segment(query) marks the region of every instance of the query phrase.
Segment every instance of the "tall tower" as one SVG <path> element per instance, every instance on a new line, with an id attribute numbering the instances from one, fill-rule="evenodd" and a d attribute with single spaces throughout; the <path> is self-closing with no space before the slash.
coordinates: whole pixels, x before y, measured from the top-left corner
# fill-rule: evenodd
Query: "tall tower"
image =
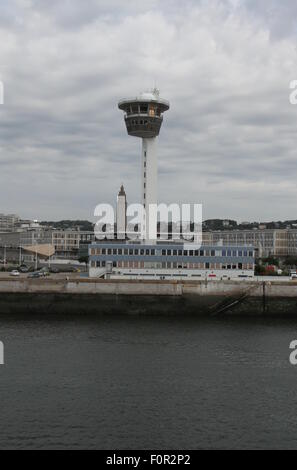
<path id="1" fill-rule="evenodd" d="M 151 92 L 145 92 L 134 98 L 121 100 L 118 105 L 120 109 L 125 112 L 125 120 L 127 131 L 129 135 L 142 138 L 142 156 L 141 199 L 144 207 L 146 219 L 146 228 L 145 241 L 149 240 L 148 230 L 149 224 L 149 210 L 150 204 L 157 204 L 157 137 L 160 131 L 163 119 L 162 114 L 169 109 L 169 102 L 159 97 L 159 91 L 155 89 Z"/>
<path id="2" fill-rule="evenodd" d="M 117 220 L 117 239 L 124 240 L 125 240 L 126 236 L 126 213 L 127 207 L 126 194 L 123 185 L 121 185 L 121 187 L 117 197 L 117 210 L 116 214 Z"/>

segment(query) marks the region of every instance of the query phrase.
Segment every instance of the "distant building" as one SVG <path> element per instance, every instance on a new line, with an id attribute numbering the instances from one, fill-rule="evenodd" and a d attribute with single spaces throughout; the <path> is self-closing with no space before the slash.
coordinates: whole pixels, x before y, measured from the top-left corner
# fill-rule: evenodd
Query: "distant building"
<path id="1" fill-rule="evenodd" d="M 13 232 L 18 224 L 20 219 L 18 215 L 14 214 L 0 214 L 0 232 L 5 233 L 9 232 Z"/>
<path id="2" fill-rule="evenodd" d="M 271 256 L 281 257 L 290 256 L 297 256 L 297 229 L 264 229 L 242 230 L 228 230 L 203 232 L 203 243 L 226 246 L 230 245 L 237 246 L 251 246 L 255 247 L 257 256 L 263 258 Z"/>
<path id="3" fill-rule="evenodd" d="M 122 185 L 118 194 L 117 199 L 116 223 L 117 227 L 117 239 L 120 239 L 125 240 L 126 236 L 126 227 L 127 223 L 126 222 L 126 217 L 127 205 L 126 194 L 123 185 Z"/>
<path id="4" fill-rule="evenodd" d="M 81 251 L 84 245 L 85 247 L 85 255 L 88 251 L 88 245 L 94 241 L 94 232 L 69 229 L 63 230 L 56 230 L 42 226 L 25 230 L 4 233 L 0 233 L 0 258 L 3 259 L 5 250 L 7 261 L 18 261 L 20 257 L 20 252 L 24 247 L 48 245 L 53 247 L 55 258 L 66 259 L 77 259 L 81 255 Z M 24 252 L 22 256 L 22 261 L 33 261 L 34 256 Z"/>

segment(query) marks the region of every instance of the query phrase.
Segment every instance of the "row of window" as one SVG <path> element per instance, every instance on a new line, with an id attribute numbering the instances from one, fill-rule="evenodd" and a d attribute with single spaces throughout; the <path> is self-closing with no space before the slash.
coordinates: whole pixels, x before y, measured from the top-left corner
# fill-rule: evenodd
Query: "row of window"
<path id="1" fill-rule="evenodd" d="M 140 105 L 134 104 L 130 106 L 127 106 L 126 111 L 127 115 L 136 114 L 148 114 L 151 116 L 156 116 L 154 115 L 160 116 L 161 114 L 160 108 L 153 105 L 142 104 Z"/>
<path id="2" fill-rule="evenodd" d="M 222 257 L 253 257 L 253 250 L 202 250 L 187 250 L 179 249 L 181 250 L 173 249 L 153 249 L 135 248 L 137 249 L 130 248 L 120 249 L 112 248 L 96 248 L 98 249 L 92 248 L 91 251 L 91 255 L 122 255 L 139 256 L 137 255 L 146 256 L 197 256 L 204 257 L 202 256 L 210 257 L 208 256 L 215 257 L 215 256 Z"/>
<path id="3" fill-rule="evenodd" d="M 126 268 L 143 269 L 141 268 L 150 269 L 211 269 L 222 270 L 226 269 L 231 270 L 236 269 L 243 270 L 250 269 L 254 269 L 253 264 L 249 263 L 237 263 L 233 264 L 215 263 L 189 263 L 167 262 L 158 263 L 156 262 L 148 262 L 126 261 L 114 261 L 112 264 L 114 268 Z M 91 261 L 91 267 L 103 268 L 106 267 L 107 263 L 106 261 Z"/>

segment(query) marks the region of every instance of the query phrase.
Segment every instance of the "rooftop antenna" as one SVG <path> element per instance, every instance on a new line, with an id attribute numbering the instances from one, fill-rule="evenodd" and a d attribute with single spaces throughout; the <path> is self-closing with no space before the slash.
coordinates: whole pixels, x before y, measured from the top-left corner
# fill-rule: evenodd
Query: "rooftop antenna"
<path id="1" fill-rule="evenodd" d="M 152 91 L 153 95 L 158 99 L 160 95 L 160 90 L 155 86 L 153 90 Z"/>
<path id="2" fill-rule="evenodd" d="M 157 86 L 156 80 L 156 76 L 154 79 L 154 87 L 152 91 L 153 95 L 158 99 L 160 96 L 160 91 Z"/>

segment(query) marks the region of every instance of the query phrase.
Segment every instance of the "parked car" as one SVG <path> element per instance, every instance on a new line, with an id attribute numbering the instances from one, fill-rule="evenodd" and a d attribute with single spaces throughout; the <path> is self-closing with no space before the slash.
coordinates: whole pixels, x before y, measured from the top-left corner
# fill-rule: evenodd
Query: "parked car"
<path id="1" fill-rule="evenodd" d="M 58 268 L 54 267 L 50 267 L 50 272 L 53 273 L 59 273 L 60 272 Z"/>
<path id="2" fill-rule="evenodd" d="M 38 272 L 33 272 L 29 274 L 28 273 L 28 278 L 39 278 L 43 276 Z"/>
<path id="3" fill-rule="evenodd" d="M 19 270 L 21 273 L 25 273 L 29 272 L 29 268 L 26 266 L 21 266 L 20 265 Z"/>
<path id="4" fill-rule="evenodd" d="M 297 279 L 297 272 L 295 271 L 291 271 L 290 276 L 291 279 L 293 280 Z"/>
<path id="5" fill-rule="evenodd" d="M 10 276 L 12 276 L 16 277 L 20 275 L 20 272 L 17 270 L 13 270 L 10 272 Z"/>

